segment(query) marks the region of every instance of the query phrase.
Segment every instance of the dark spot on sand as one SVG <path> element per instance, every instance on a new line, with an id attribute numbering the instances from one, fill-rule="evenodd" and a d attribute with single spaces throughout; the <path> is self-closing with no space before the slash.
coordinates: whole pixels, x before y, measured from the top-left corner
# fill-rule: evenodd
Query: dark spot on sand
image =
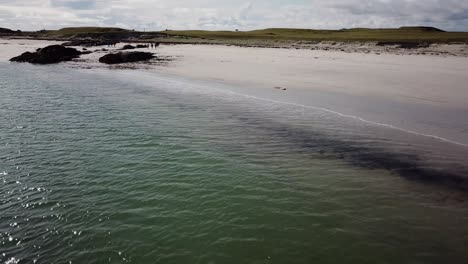
<path id="1" fill-rule="evenodd" d="M 277 87 L 274 87 L 274 89 L 286 91 L 288 89 L 284 87 L 275 86 Z"/>

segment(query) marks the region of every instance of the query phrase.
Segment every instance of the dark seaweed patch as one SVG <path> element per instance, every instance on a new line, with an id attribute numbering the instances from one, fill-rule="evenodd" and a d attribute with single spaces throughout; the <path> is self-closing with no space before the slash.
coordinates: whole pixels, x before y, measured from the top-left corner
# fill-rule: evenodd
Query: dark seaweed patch
<path id="1" fill-rule="evenodd" d="M 272 137 L 279 137 L 283 141 L 289 142 L 299 147 L 299 151 L 316 154 L 325 155 L 344 160 L 353 165 L 374 170 L 380 169 L 389 171 L 393 174 L 398 175 L 408 180 L 440 185 L 446 186 L 468 192 L 468 181 L 466 172 L 452 171 L 451 168 L 432 168 L 422 164 L 422 157 L 416 154 L 408 153 L 386 148 L 377 144 L 361 144 L 357 143 L 356 138 L 350 140 L 340 139 L 339 135 L 331 135 L 310 129 L 299 128 L 289 124 L 285 124 L 268 119 L 268 121 L 254 113 L 249 113 L 249 119 L 242 115 L 237 118 L 242 122 L 262 130 Z"/>

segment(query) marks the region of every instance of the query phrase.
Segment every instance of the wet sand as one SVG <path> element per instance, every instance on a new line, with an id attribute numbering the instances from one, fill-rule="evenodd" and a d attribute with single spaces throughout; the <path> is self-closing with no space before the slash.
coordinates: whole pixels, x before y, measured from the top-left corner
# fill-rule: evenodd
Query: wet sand
<path id="1" fill-rule="evenodd" d="M 195 79 L 212 81 L 233 86 L 239 92 L 279 101 L 329 109 L 343 114 L 361 117 L 369 121 L 388 124 L 419 133 L 433 135 L 463 144 L 468 144 L 468 122 L 465 117 L 468 113 L 468 74 L 468 57 L 450 57 L 446 58 L 426 55 L 416 56 L 402 56 L 387 54 L 382 55 L 325 51 L 255 48 L 246 48 L 218 46 L 175 45 L 158 48 L 158 54 L 175 57 L 175 61 L 171 62 L 169 66 L 157 68 L 159 72 Z"/>

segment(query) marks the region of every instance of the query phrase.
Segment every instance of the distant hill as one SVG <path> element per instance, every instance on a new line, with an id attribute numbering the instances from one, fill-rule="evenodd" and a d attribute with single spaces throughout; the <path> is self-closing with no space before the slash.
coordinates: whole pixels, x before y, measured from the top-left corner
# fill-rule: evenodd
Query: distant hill
<path id="1" fill-rule="evenodd" d="M 142 32 L 120 28 L 110 27 L 69 27 L 56 30 L 42 30 L 31 34 L 35 37 L 44 38 L 61 39 L 65 40 L 78 38 L 79 39 L 87 38 L 96 39 L 103 39 L 115 41 L 130 40 L 144 40 L 167 36 L 166 34 L 158 32 Z"/>
<path id="2" fill-rule="evenodd" d="M 5 28 L 1 28 L 0 26 L 0 33 L 13 33 L 14 31 L 10 29 Z"/>
<path id="3" fill-rule="evenodd" d="M 384 28 L 380 29 L 358 28 L 335 30 L 293 29 L 295 28 L 272 28 L 249 31 L 206 31 L 198 30 L 166 31 L 167 35 L 197 38 L 209 40 L 257 39 L 278 41 L 283 40 L 327 41 L 347 42 L 351 41 L 358 42 L 413 42 L 444 43 L 459 42 L 468 43 L 468 32 L 448 32 L 432 27 L 418 27 Z"/>
<path id="4" fill-rule="evenodd" d="M 127 40 L 157 41 L 163 38 L 168 42 L 181 43 L 203 42 L 212 43 L 233 43 L 237 41 L 243 41 L 260 42 L 271 41 L 271 43 L 285 41 L 307 41 L 318 42 L 322 41 L 343 42 L 381 42 L 382 44 L 395 43 L 402 43 L 408 46 L 414 46 L 416 42 L 420 44 L 443 43 L 468 43 L 468 32 L 447 32 L 433 27 L 417 26 L 409 26 L 398 28 L 355 28 L 335 30 L 325 30 L 290 28 L 271 28 L 247 31 L 217 31 L 195 30 L 169 30 L 157 32 L 144 32 L 112 27 L 69 27 L 56 30 L 43 30 L 36 32 L 17 32 L 7 29 L 1 28 L 0 33 L 5 35 L 14 34 L 33 37 L 58 39 L 91 38 L 107 39 L 116 41 Z"/>
<path id="5" fill-rule="evenodd" d="M 402 27 L 399 29 L 404 30 L 416 30 L 428 32 L 447 32 L 445 31 L 444 30 L 433 27 Z"/>
<path id="6" fill-rule="evenodd" d="M 70 36 L 80 34 L 85 34 L 106 33 L 121 33 L 128 32 L 131 30 L 121 29 L 123 28 L 105 27 L 66 27 L 68 28 L 64 28 L 57 30 L 44 31 L 42 32 L 49 34 L 47 35 L 66 36 Z"/>
<path id="7" fill-rule="evenodd" d="M 405 30 L 417 30 L 427 32 L 446 32 L 446 31 L 433 27 L 415 26 L 417 27 L 401 27 L 398 29 Z"/>

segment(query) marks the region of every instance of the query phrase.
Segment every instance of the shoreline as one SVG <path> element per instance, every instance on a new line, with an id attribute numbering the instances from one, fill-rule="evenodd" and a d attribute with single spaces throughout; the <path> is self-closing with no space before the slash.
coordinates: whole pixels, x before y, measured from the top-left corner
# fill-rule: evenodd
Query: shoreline
<path id="1" fill-rule="evenodd" d="M 327 109 L 377 123 L 382 123 L 418 133 L 431 135 L 467 145 L 468 137 L 464 131 L 468 131 L 468 123 L 462 117 L 468 114 L 468 90 L 465 86 L 468 81 L 468 57 L 447 57 L 424 55 L 417 56 L 389 54 L 357 53 L 348 53 L 339 51 L 323 50 L 256 48 L 216 45 L 162 45 L 155 49 L 135 49 L 142 51 L 148 51 L 165 60 L 142 63 L 134 63 L 109 66 L 98 63 L 98 57 L 121 48 L 122 43 L 106 51 L 101 51 L 101 47 L 88 48 L 92 53 L 62 64 L 72 68 L 85 69 L 103 68 L 108 69 L 130 69 L 206 82 L 216 85 L 228 85 L 235 92 L 283 102 Z M 31 51 L 36 48 L 59 42 L 24 40 L 11 40 L 0 56 L 0 61 L 4 61 L 25 51 Z"/>
<path id="2" fill-rule="evenodd" d="M 308 50 L 331 51 L 350 53 L 357 53 L 381 55 L 382 54 L 407 55 L 432 56 L 449 57 L 468 57 L 468 43 L 431 43 L 426 46 L 406 48 L 400 47 L 396 44 L 389 43 L 384 45 L 379 45 L 379 41 L 368 41 L 364 42 L 354 41 L 331 41 L 327 40 L 323 41 L 291 40 L 280 40 L 276 41 L 255 39 L 253 40 L 224 40 L 189 38 L 170 38 L 160 38 L 148 41 L 146 40 L 123 40 L 119 43 L 131 44 L 129 43 L 153 43 L 155 42 L 166 45 L 197 45 L 228 46 L 252 48 L 292 49 Z M 70 38 L 36 37 L 4 36 L 0 36 L 0 40 L 4 39 L 19 40 L 47 41 L 62 42 L 69 42 Z"/>
<path id="3" fill-rule="evenodd" d="M 294 140 L 316 140 L 302 133 L 301 127 L 315 127 L 319 131 L 321 122 L 329 122 L 335 128 L 320 136 L 325 140 L 321 144 L 333 143 L 332 153 L 350 152 L 347 156 L 337 155 L 352 164 L 376 169 L 403 170 L 394 172 L 405 178 L 421 177 L 429 181 L 448 181 L 447 186 L 468 190 L 466 178 L 468 145 L 468 122 L 465 117 L 468 113 L 468 90 L 465 85 L 467 81 L 468 57 L 400 56 L 392 54 L 369 54 L 297 49 L 252 48 L 228 46 L 198 45 L 161 45 L 157 48 L 139 48 L 134 51 L 151 51 L 158 57 L 171 59 L 162 63 L 156 60 L 148 62 L 117 65 L 100 64 L 98 57 L 118 50 L 124 45 L 122 43 L 104 52 L 99 48 L 87 48 L 91 53 L 69 62 L 63 62 L 58 65 L 23 65 L 33 72 L 35 67 L 48 71 L 48 66 L 53 71 L 58 67 L 73 71 L 84 71 L 91 80 L 96 73 L 134 85 L 142 85 L 154 90 L 164 89 L 177 93 L 177 86 L 189 93 L 204 95 L 212 99 L 230 102 L 231 97 L 242 98 L 241 105 L 247 101 L 260 105 L 267 115 L 276 109 L 291 111 L 288 115 L 271 116 L 275 118 L 293 120 L 310 115 L 308 122 L 293 124 L 285 132 L 291 129 L 299 134 Z M 6 62 L 9 56 L 53 44 L 40 41 L 23 41 L 7 44 L 0 56 L 0 61 Z M 369 157 L 365 153 L 380 148 L 380 157 Z M 369 146 L 362 148 L 353 144 L 360 141 Z M 334 135 L 334 129 L 344 134 Z M 400 160 L 405 156 L 409 160 Z M 21 69 L 22 65 L 13 66 Z"/>

